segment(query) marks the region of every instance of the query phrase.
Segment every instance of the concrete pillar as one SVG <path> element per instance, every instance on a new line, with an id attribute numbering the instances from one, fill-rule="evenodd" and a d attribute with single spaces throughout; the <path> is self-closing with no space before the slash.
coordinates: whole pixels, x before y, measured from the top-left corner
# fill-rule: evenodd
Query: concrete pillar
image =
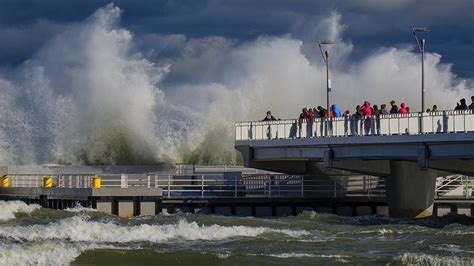
<path id="1" fill-rule="evenodd" d="M 436 171 L 432 170 L 420 170 L 416 162 L 398 161 L 394 160 L 390 162 L 390 175 L 385 179 L 387 200 L 389 209 L 389 217 L 410 218 L 421 218 L 431 216 L 433 212 L 433 208 L 435 189 Z"/>
<path id="2" fill-rule="evenodd" d="M 154 216 L 156 212 L 156 203 L 153 201 L 144 201 L 140 202 L 140 215 L 143 215 Z"/>
<path id="3" fill-rule="evenodd" d="M 131 200 L 119 200 L 118 203 L 118 216 L 124 218 L 128 218 L 133 216 L 134 212 L 134 202 Z"/>

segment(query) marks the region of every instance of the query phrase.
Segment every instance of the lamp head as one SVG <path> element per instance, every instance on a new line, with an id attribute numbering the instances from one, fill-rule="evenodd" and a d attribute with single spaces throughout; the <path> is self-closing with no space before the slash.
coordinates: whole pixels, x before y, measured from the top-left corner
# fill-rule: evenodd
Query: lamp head
<path id="1" fill-rule="evenodd" d="M 425 27 L 413 27 L 412 29 L 414 33 L 417 32 L 428 32 L 431 30 Z"/>
<path id="2" fill-rule="evenodd" d="M 319 45 L 324 44 L 333 44 L 335 43 L 331 40 L 319 40 L 318 43 Z"/>

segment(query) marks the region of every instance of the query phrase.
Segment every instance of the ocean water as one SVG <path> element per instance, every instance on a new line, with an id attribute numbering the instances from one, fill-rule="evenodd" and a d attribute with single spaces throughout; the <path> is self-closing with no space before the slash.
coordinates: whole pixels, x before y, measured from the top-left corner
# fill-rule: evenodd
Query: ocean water
<path id="1" fill-rule="evenodd" d="M 311 212 L 306 212 L 294 217 L 275 218 L 231 217 L 189 214 L 162 215 L 124 219 L 80 207 L 66 210 L 43 209 L 37 205 L 28 205 L 21 202 L 0 202 L 0 265 L 58 265 L 105 264 L 116 265 L 139 264 L 170 265 L 300 265 L 331 264 L 382 264 L 399 265 L 412 264 L 465 265 L 474 264 L 474 222 L 469 218 L 410 220 L 402 220 L 373 216 L 347 217 Z"/>

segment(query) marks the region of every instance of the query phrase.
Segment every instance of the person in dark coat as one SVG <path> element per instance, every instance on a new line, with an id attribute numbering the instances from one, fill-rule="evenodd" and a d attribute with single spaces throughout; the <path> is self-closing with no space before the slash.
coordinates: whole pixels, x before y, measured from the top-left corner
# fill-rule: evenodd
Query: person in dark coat
<path id="1" fill-rule="evenodd" d="M 271 111 L 267 111 L 266 116 L 262 121 L 270 121 L 277 120 L 271 113 Z"/>
<path id="2" fill-rule="evenodd" d="M 465 100 L 464 98 L 460 100 L 461 105 L 460 103 L 458 110 L 467 110 L 468 108 L 467 104 L 466 103 L 466 98 Z"/>
<path id="3" fill-rule="evenodd" d="M 390 112 L 390 114 L 394 114 L 399 112 L 398 107 L 395 103 L 395 102 L 393 99 L 390 103 L 391 107 Z"/>
<path id="4" fill-rule="evenodd" d="M 326 118 L 327 114 L 327 110 L 321 106 L 318 106 L 317 108 L 319 117 L 324 118 Z"/>

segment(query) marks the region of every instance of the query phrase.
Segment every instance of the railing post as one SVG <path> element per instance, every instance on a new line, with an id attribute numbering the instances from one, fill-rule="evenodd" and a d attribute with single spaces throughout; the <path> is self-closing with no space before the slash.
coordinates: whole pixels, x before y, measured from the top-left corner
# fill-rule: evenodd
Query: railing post
<path id="1" fill-rule="evenodd" d="M 419 127 L 419 133 L 422 134 L 423 134 L 424 130 L 424 110 L 422 110 L 421 115 L 419 117 L 420 121 L 419 125 L 420 129 Z"/>
<path id="2" fill-rule="evenodd" d="M 270 174 L 268 182 L 269 185 L 268 188 L 269 193 L 269 197 L 271 197 L 272 187 L 272 177 Z"/>
<path id="3" fill-rule="evenodd" d="M 149 179 L 151 179 L 150 175 L 147 175 L 147 188 L 150 188 L 151 186 L 151 180 Z"/>
<path id="4" fill-rule="evenodd" d="M 171 179 L 171 175 L 168 175 L 168 186 L 167 191 L 168 189 L 167 193 L 168 191 L 167 195 L 168 193 L 167 197 L 170 198 L 170 193 Z"/>
<path id="5" fill-rule="evenodd" d="M 465 186 L 465 197 L 467 198 L 469 197 L 468 193 L 469 193 L 468 187 L 469 189 L 469 176 L 464 176 L 466 177 Z"/>
<path id="6" fill-rule="evenodd" d="M 201 175 L 201 198 L 205 197 L 204 196 L 204 175 Z"/>
<path id="7" fill-rule="evenodd" d="M 302 175 L 301 178 L 301 189 L 300 187 L 301 194 L 301 198 L 305 197 L 304 196 L 304 175 Z"/>
<path id="8" fill-rule="evenodd" d="M 370 192 L 372 185 L 372 178 L 369 176 L 367 177 L 369 182 L 368 181 L 369 185 L 367 189 L 367 195 L 369 199 L 370 197 Z"/>
<path id="9" fill-rule="evenodd" d="M 234 198 L 237 198 L 237 176 L 238 175 L 234 176 Z"/>
<path id="10" fill-rule="evenodd" d="M 154 180 L 155 188 L 158 188 L 158 179 L 156 173 L 154 176 Z"/>

